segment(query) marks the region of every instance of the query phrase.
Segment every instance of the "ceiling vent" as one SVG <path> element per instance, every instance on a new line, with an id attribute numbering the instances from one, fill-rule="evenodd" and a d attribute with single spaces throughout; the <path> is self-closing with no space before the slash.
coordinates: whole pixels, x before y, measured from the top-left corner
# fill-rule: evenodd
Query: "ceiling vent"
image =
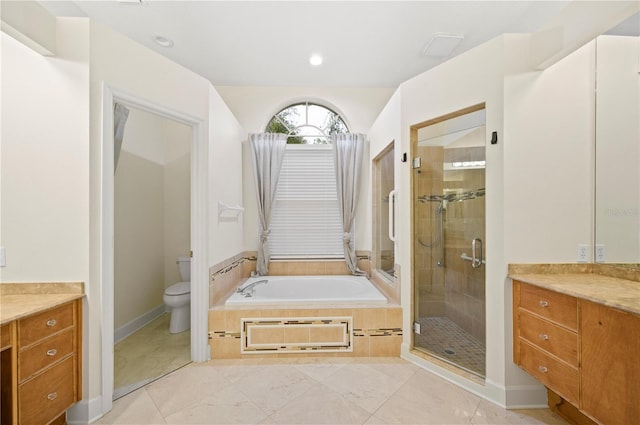
<path id="1" fill-rule="evenodd" d="M 449 57 L 464 39 L 464 35 L 440 34 L 435 34 L 425 47 L 423 50 L 423 54 L 428 57 L 441 58 Z"/>

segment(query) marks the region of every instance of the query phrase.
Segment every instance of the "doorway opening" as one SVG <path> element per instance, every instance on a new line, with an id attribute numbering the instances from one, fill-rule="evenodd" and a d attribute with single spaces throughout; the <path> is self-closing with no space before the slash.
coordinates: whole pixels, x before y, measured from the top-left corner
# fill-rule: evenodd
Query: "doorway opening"
<path id="1" fill-rule="evenodd" d="M 191 297 L 190 306 L 191 326 L 190 330 L 191 360 L 195 362 L 207 361 L 210 357 L 208 342 L 208 310 L 209 306 L 208 261 L 209 246 L 208 241 L 208 161 L 209 163 L 207 119 L 121 91 L 107 84 L 102 85 L 102 116 L 101 145 L 99 155 L 101 167 L 99 178 L 100 210 L 98 225 L 99 229 L 99 264 L 95 267 L 100 279 L 101 327 L 101 394 L 99 411 L 104 414 L 111 410 L 113 404 L 114 384 L 114 342 L 115 338 L 114 297 L 114 261 L 114 159 L 115 155 L 114 108 L 116 103 L 142 110 L 185 124 L 191 129 L 190 178 L 190 253 Z"/>
<path id="2" fill-rule="evenodd" d="M 485 267 L 487 254 L 485 247 L 485 144 L 486 136 L 484 103 L 416 125 L 411 128 L 413 167 L 412 173 L 413 243 L 414 320 L 413 349 L 483 378 L 486 372 L 485 311 Z"/>
<path id="3" fill-rule="evenodd" d="M 191 362 L 190 335 L 190 318 L 186 315 L 179 327 L 170 328 L 170 321 L 177 318 L 176 314 L 165 301 L 168 293 L 174 293 L 178 283 L 183 290 L 170 298 L 190 302 L 190 225 L 191 170 L 190 157 L 192 134 L 191 127 L 169 118 L 136 108 L 117 105 L 128 112 L 120 147 L 116 150 L 114 160 L 114 318 L 114 400 Z"/>

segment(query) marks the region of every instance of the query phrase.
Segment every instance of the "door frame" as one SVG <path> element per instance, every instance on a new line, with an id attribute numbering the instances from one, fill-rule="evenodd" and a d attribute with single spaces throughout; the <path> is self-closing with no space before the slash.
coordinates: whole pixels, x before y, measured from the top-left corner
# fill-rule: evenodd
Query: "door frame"
<path id="1" fill-rule="evenodd" d="M 113 105 L 117 102 L 185 124 L 191 128 L 191 190 L 190 213 L 191 227 L 190 231 L 191 255 L 191 361 L 201 362 L 209 359 L 207 314 L 208 310 L 208 245 L 207 241 L 208 229 L 208 143 L 205 127 L 205 120 L 123 91 L 103 82 L 102 89 L 102 131 L 101 222 L 100 226 L 101 238 L 101 298 L 102 348 L 101 352 L 102 412 L 104 414 L 111 410 L 113 402 L 114 382 L 114 229 L 114 162 Z"/>
<path id="2" fill-rule="evenodd" d="M 426 356 L 429 361 L 434 361 L 435 357 L 427 354 L 421 355 L 415 348 L 415 339 L 414 324 L 417 320 L 416 313 L 417 308 L 416 299 L 416 287 L 417 283 L 415 277 L 416 267 L 415 254 L 415 249 L 416 230 L 414 204 L 415 202 L 415 175 L 411 166 L 410 177 L 410 197 L 411 201 L 410 216 L 410 230 L 411 238 L 410 251 L 411 271 L 410 284 L 411 291 L 410 336 L 410 344 L 409 351 L 417 354 L 422 357 Z M 415 124 L 410 126 L 410 156 L 411 160 L 417 157 L 418 130 L 423 128 L 478 111 L 482 110 L 486 110 L 486 103 L 482 102 L 456 111 L 421 122 Z"/>

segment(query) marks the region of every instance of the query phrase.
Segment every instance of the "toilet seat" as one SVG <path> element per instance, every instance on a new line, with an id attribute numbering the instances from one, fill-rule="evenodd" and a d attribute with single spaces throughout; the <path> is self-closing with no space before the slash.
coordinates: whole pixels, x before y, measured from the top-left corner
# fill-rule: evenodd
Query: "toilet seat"
<path id="1" fill-rule="evenodd" d="M 184 282 L 179 282 L 168 287 L 165 291 L 165 295 L 174 296 L 182 295 L 191 293 L 190 292 L 190 283 L 191 282 L 188 281 Z"/>

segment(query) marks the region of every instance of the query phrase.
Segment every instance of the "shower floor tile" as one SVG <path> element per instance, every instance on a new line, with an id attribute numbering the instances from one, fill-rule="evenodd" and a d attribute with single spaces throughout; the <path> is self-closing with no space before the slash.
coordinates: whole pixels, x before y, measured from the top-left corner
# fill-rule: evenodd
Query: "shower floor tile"
<path id="1" fill-rule="evenodd" d="M 421 330 L 421 335 L 415 335 L 415 347 L 427 350 L 429 354 L 451 363 L 480 376 L 485 377 L 486 349 L 484 344 L 476 339 L 450 319 L 445 317 L 424 317 L 419 319 Z"/>
<path id="2" fill-rule="evenodd" d="M 166 313 L 152 321 L 114 346 L 114 400 L 169 373 L 191 362 L 190 341 L 190 332 L 186 331 L 176 334 L 170 334 L 169 329 L 170 314 Z"/>

